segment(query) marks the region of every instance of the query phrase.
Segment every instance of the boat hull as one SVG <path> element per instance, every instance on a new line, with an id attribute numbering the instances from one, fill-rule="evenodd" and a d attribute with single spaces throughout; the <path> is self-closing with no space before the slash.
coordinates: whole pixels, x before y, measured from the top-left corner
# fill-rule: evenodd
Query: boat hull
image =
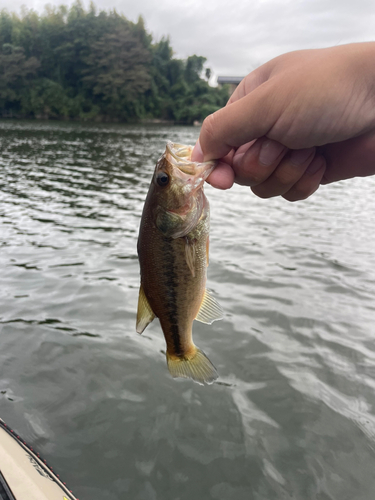
<path id="1" fill-rule="evenodd" d="M 30 447 L 11 429 L 0 418 L 0 499 L 5 495 L 5 500 L 78 500 L 68 489 L 59 478 L 38 454 Z"/>

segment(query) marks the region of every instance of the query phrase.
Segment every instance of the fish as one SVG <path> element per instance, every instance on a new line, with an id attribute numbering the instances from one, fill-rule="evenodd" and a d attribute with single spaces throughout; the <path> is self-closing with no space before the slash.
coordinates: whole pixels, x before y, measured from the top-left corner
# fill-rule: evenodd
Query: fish
<path id="1" fill-rule="evenodd" d="M 209 261 L 209 240 L 210 218 L 209 203 L 204 193 L 204 182 L 216 165 L 215 161 L 198 163 L 191 160 L 192 147 L 176 143 L 168 142 L 164 153 L 157 162 L 145 202 L 141 219 L 137 248 L 140 266 L 140 284 L 136 325 L 136 331 L 141 334 L 154 319 L 158 317 L 166 342 L 166 358 L 169 371 L 173 378 L 188 378 L 202 385 L 211 384 L 218 378 L 217 370 L 202 350 L 193 343 L 192 330 L 194 320 L 209 324 L 223 318 L 223 310 L 217 301 L 206 288 L 207 268 Z"/>

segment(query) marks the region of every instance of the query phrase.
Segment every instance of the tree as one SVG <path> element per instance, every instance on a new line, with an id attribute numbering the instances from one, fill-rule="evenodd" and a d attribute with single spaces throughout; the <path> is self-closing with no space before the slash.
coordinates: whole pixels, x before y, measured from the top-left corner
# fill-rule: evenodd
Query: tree
<path id="1" fill-rule="evenodd" d="M 83 82 L 92 95 L 95 101 L 104 105 L 103 112 L 105 107 L 113 117 L 125 118 L 123 110 L 132 111 L 137 115 L 138 111 L 134 105 L 136 100 L 150 87 L 150 78 L 148 72 L 148 65 L 150 61 L 150 55 L 135 32 L 131 28 L 128 23 L 122 23 L 121 27 L 117 26 L 113 32 L 104 35 L 98 41 L 93 43 L 90 53 L 85 61 L 87 68 L 84 72 Z"/>
<path id="2" fill-rule="evenodd" d="M 204 69 L 206 58 L 194 54 L 185 60 L 174 57 L 169 38 L 165 37 L 155 43 L 145 27 L 145 23 L 141 15 L 134 24 L 114 11 L 98 11 L 93 2 L 86 11 L 81 1 L 77 0 L 70 8 L 65 6 L 55 7 L 47 5 L 43 15 L 23 7 L 20 16 L 0 10 L 0 108 L 3 113 L 26 117 L 39 116 L 43 117 L 126 121 L 144 118 L 160 118 L 185 123 L 203 119 L 206 115 L 224 105 L 228 97 L 226 89 L 209 87 L 210 69 Z"/>
<path id="3" fill-rule="evenodd" d="M 26 59 L 23 48 L 15 46 L 8 43 L 4 43 L 0 55 L 0 105 L 3 111 L 7 109 L 16 111 L 19 109 L 22 95 L 28 87 L 31 78 L 35 75 L 36 71 L 40 65 L 39 61 L 34 57 Z"/>
<path id="4" fill-rule="evenodd" d="M 207 59 L 205 57 L 194 55 L 187 57 L 185 72 L 185 78 L 188 83 L 192 83 L 198 81 L 203 70 L 203 66 Z"/>

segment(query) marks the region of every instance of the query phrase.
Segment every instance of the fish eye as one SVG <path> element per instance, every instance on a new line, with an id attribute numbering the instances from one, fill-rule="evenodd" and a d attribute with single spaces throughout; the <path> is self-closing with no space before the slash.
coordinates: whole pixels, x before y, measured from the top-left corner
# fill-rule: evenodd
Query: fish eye
<path id="1" fill-rule="evenodd" d="M 164 172 L 161 172 L 157 174 L 156 180 L 158 184 L 160 187 L 164 187 L 168 185 L 170 179 L 168 174 Z"/>

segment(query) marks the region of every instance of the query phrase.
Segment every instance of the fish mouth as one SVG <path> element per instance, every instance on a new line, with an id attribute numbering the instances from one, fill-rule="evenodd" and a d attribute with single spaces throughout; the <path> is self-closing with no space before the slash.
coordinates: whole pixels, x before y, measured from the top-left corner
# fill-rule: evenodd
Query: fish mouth
<path id="1" fill-rule="evenodd" d="M 205 180 L 213 170 L 218 162 L 215 161 L 210 161 L 199 163 L 191 160 L 191 155 L 193 150 L 193 146 L 179 144 L 177 143 L 173 143 L 169 141 L 166 146 L 166 158 L 170 163 L 184 173 L 191 176 L 198 176 Z"/>

